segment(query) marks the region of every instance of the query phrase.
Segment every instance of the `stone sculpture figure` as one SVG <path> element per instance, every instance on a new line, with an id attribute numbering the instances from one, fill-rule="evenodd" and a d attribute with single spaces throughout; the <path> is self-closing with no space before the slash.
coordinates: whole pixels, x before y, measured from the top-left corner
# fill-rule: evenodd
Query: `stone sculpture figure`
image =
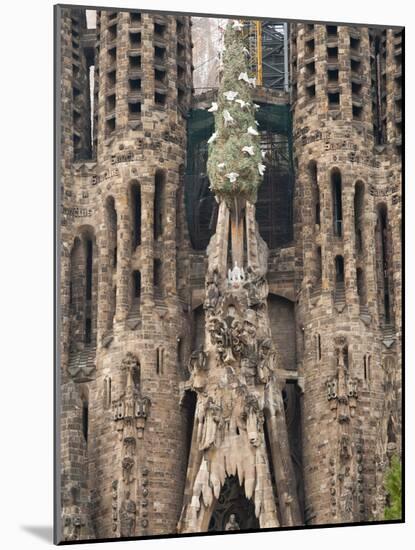
<path id="1" fill-rule="evenodd" d="M 234 513 L 230 514 L 229 519 L 225 526 L 225 531 L 235 531 L 240 530 L 240 527 L 236 519 L 236 517 Z"/>
<path id="2" fill-rule="evenodd" d="M 218 273 L 216 269 L 207 275 L 206 286 L 206 296 L 204 304 L 204 308 L 208 310 L 210 309 L 214 310 L 218 303 L 219 298 L 218 277 Z"/>
<path id="3" fill-rule="evenodd" d="M 136 504 L 130 497 L 130 491 L 126 491 L 125 498 L 122 503 L 120 509 L 119 515 L 120 519 L 120 535 L 123 537 L 128 537 L 133 536 L 135 532 L 136 518 Z"/>

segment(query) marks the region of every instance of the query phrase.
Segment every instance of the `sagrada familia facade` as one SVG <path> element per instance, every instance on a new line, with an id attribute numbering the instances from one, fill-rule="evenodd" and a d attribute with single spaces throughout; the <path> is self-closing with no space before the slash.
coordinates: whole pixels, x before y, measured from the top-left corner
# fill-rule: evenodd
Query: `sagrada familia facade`
<path id="1" fill-rule="evenodd" d="M 387 499 L 383 476 L 392 456 L 401 454 L 401 224 L 402 30 L 328 24 L 230 22 L 226 28 L 219 88 L 193 89 L 195 39 L 191 16 L 104 10 L 96 11 L 96 25 L 88 27 L 85 9 L 61 6 L 57 8 L 60 113 L 59 193 L 60 197 L 58 468 L 60 472 L 59 539 L 68 541 L 360 522 L 382 520 Z M 260 58 L 262 81 L 253 77 L 252 62 Z"/>

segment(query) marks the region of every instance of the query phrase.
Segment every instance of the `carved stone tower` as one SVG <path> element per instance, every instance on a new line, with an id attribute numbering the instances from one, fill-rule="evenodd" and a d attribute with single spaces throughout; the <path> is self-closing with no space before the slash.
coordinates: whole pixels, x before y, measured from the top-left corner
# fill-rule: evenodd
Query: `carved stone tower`
<path id="1" fill-rule="evenodd" d="M 95 11 L 58 6 L 60 63 L 60 298 L 60 399 L 59 422 L 62 541 L 359 521 L 382 519 L 385 505 L 384 473 L 391 455 L 401 453 L 401 215 L 402 31 L 348 26 L 232 21 L 225 32 L 226 45 L 212 70 L 221 76 L 219 89 L 192 90 L 192 18 L 183 16 L 104 10 Z M 200 52 L 205 38 L 222 34 L 215 19 L 198 20 L 193 39 Z M 251 34 L 256 28 L 262 38 L 262 81 L 253 79 L 259 49 Z"/>
<path id="2" fill-rule="evenodd" d="M 186 145 L 186 114 L 190 103 L 192 74 L 189 18 L 123 12 L 97 11 L 96 28 L 86 29 L 85 12 L 64 9 L 61 21 L 63 114 L 62 233 L 63 254 L 61 276 L 62 300 L 62 376 L 63 380 L 62 449 L 62 490 L 72 504 L 65 504 L 63 533 L 66 538 L 113 537 L 173 532 L 179 515 L 186 467 L 186 417 L 179 404 L 179 383 L 183 378 L 183 356 L 189 332 L 185 290 L 187 286 L 186 263 L 178 258 L 186 253 L 187 244 L 184 218 L 183 179 Z M 69 523 L 81 524 L 77 532 Z"/>
<path id="3" fill-rule="evenodd" d="M 375 31 L 364 27 L 298 24 L 292 28 L 291 44 L 294 144 L 296 176 L 295 233 L 296 253 L 297 323 L 300 345 L 298 350 L 300 375 L 304 377 L 303 420 L 303 451 L 306 521 L 317 524 L 366 520 L 383 516 L 381 488 L 376 486 L 377 471 L 385 462 L 386 456 L 400 446 L 399 410 L 401 317 L 400 248 L 400 195 L 401 47 L 402 33 L 397 31 Z"/>

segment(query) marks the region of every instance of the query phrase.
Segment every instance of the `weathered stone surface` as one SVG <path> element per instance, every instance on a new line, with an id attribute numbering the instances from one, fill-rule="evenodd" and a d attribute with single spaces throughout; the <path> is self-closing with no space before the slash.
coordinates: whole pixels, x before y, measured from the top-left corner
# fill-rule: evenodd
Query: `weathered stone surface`
<path id="1" fill-rule="evenodd" d="M 291 99 L 284 91 L 255 88 L 254 101 L 269 104 L 292 104 L 294 164 L 294 241 L 270 251 L 256 232 L 254 205 L 245 205 L 246 232 L 252 269 L 232 273 L 230 288 L 222 271 L 229 211 L 219 208 L 220 222 L 207 250 L 192 250 L 188 235 L 184 199 L 184 167 L 186 163 L 186 115 L 190 107 L 209 107 L 215 92 L 192 97 L 191 20 L 187 17 L 98 11 L 97 29 L 87 29 L 83 10 L 62 8 L 61 31 L 61 257 L 60 261 L 61 361 L 61 527 L 64 540 L 162 534 L 195 528 L 233 530 L 269 525 L 317 524 L 382 519 L 385 502 L 383 478 L 390 456 L 401 451 L 401 84 L 400 31 L 374 31 L 359 27 L 290 24 Z M 379 107 L 372 104 L 371 59 L 380 54 L 384 91 Z M 334 221 L 333 189 L 341 176 L 342 216 Z M 91 62 L 94 66 L 93 130 L 90 126 L 88 75 Z M 233 435 L 225 437 L 220 421 L 230 400 Z M 214 512 L 204 514 L 199 524 L 185 514 L 192 503 Z M 234 505 L 234 513 L 215 503 L 219 492 Z M 203 395 L 218 388 L 218 402 Z M 248 506 L 241 506 L 243 495 L 253 497 Z M 249 345 L 250 332 L 256 332 L 256 345 Z M 191 390 L 201 397 L 196 406 Z M 220 370 L 212 361 L 219 355 Z M 238 393 L 243 385 L 253 391 Z M 287 437 L 278 436 L 286 425 Z"/>

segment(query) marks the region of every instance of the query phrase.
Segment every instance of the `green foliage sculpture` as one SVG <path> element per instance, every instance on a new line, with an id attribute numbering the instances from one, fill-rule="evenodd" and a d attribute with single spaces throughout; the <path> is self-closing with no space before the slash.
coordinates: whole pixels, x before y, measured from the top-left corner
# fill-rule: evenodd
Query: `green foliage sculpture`
<path id="1" fill-rule="evenodd" d="M 402 484 L 401 463 L 398 457 L 396 455 L 391 458 L 391 463 L 385 475 L 385 488 L 389 498 L 389 506 L 385 507 L 384 516 L 384 520 L 398 520 L 402 519 Z"/>
<path id="2" fill-rule="evenodd" d="M 257 192 L 265 167 L 262 162 L 258 131 L 254 113 L 256 109 L 251 97 L 251 90 L 256 85 L 255 79 L 248 76 L 247 51 L 244 47 L 242 32 L 242 25 L 236 21 L 230 21 L 226 27 L 224 40 L 225 50 L 223 56 L 223 73 L 218 92 L 218 99 L 209 110 L 215 114 L 215 132 L 209 141 L 208 173 L 212 190 L 219 199 L 225 201 L 230 208 L 236 200 L 244 199 L 256 203 Z"/>

